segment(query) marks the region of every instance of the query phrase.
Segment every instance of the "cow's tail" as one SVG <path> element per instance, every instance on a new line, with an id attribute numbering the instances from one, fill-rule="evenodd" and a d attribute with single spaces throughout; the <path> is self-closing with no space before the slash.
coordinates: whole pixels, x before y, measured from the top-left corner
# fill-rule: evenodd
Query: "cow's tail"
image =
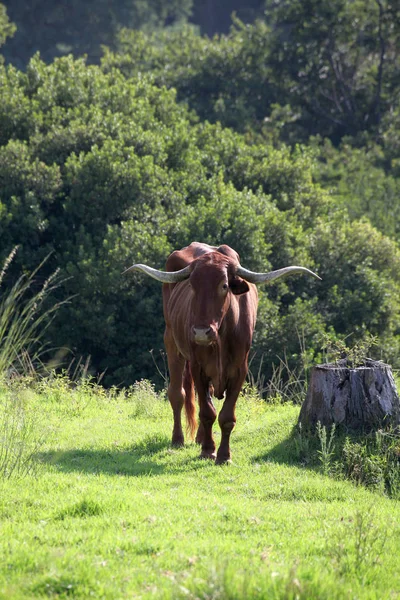
<path id="1" fill-rule="evenodd" d="M 188 433 L 193 440 L 197 427 L 196 411 L 195 394 L 194 383 L 192 375 L 189 361 L 186 361 L 183 378 L 183 385 L 185 392 L 185 398 L 184 405 L 187 423 L 187 427 Z"/>

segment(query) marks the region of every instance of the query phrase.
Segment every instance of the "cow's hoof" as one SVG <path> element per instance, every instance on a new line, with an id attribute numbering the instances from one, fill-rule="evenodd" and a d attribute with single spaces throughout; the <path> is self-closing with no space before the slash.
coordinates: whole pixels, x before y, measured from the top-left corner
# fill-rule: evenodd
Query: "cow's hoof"
<path id="1" fill-rule="evenodd" d="M 177 439 L 172 439 L 171 445 L 175 448 L 180 448 L 184 446 L 184 438 L 175 438 Z"/>
<path id="2" fill-rule="evenodd" d="M 215 452 L 207 451 L 202 451 L 200 455 L 200 458 L 206 460 L 206 459 L 215 461 L 216 459 L 216 454 Z"/>
<path id="3" fill-rule="evenodd" d="M 217 465 L 221 465 L 232 464 L 232 459 L 231 461 L 230 457 L 218 457 L 218 455 L 214 463 Z"/>

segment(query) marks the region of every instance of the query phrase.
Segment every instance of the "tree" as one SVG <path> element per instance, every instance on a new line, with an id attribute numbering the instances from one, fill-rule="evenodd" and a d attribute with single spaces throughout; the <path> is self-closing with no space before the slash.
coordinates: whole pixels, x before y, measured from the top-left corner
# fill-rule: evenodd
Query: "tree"
<path id="1" fill-rule="evenodd" d="M 150 72 L 156 84 L 176 87 L 179 99 L 186 101 L 204 119 L 219 121 L 240 131 L 255 131 L 270 136 L 274 129 L 279 141 L 305 140 L 318 133 L 328 137 L 336 144 L 346 135 L 355 136 L 368 131 L 379 137 L 381 124 L 386 114 L 393 112 L 398 105 L 398 67 L 400 40 L 400 16 L 398 4 L 389 0 L 369 0 L 365 3 L 336 0 L 332 2 L 285 0 L 277 1 L 267 1 L 265 17 L 248 26 L 236 18 L 228 35 L 218 35 L 211 39 L 199 36 L 191 29 L 166 32 L 153 32 L 150 36 L 127 30 L 121 32 L 116 53 L 106 51 L 103 63 L 106 69 L 117 65 L 127 76 L 134 77 L 139 73 Z"/>
<path id="2" fill-rule="evenodd" d="M 397 1 L 387 0 L 369 0 L 365 2 L 330 1 L 266 0 L 266 18 L 273 28 L 271 40 L 269 61 L 276 85 L 280 87 L 284 101 L 300 110 L 299 120 L 306 121 L 308 133 L 324 133 L 337 143 L 344 135 L 354 135 L 361 131 L 375 128 L 379 125 L 383 112 L 392 110 L 396 102 L 394 90 L 399 85 L 395 74 L 400 52 L 400 7 Z"/>
<path id="3" fill-rule="evenodd" d="M 93 373 L 104 373 L 105 384 L 128 384 L 142 377 L 154 377 L 155 369 L 150 351 L 162 348 L 163 323 L 160 286 L 151 279 L 120 274 L 134 262 L 145 262 L 162 269 L 169 252 L 196 239 L 214 244 L 227 243 L 239 251 L 244 267 L 267 270 L 301 263 L 322 275 L 322 283 L 296 278 L 260 289 L 260 316 L 255 339 L 255 352 L 268 356 L 268 365 L 286 350 L 288 361 L 298 361 L 297 331 L 303 332 L 311 354 L 318 355 L 323 334 L 328 330 L 339 336 L 377 334 L 390 358 L 399 359 L 399 248 L 366 222 L 351 222 L 347 213 L 313 179 L 315 153 L 298 146 L 294 150 L 251 143 L 242 135 L 220 125 L 202 122 L 178 100 L 175 90 L 157 86 L 146 76 L 127 80 L 118 69 L 105 70 L 68 56 L 47 65 L 36 55 L 23 73 L 12 66 L 0 65 L 0 262 L 17 243 L 21 247 L 9 273 L 11 283 L 17 272 L 31 270 L 51 251 L 43 278 L 59 266 L 65 283 L 56 291 L 54 301 L 71 298 L 69 304 L 62 306 L 46 336 L 51 348 L 65 347 L 76 356 L 91 356 Z"/>
<path id="4" fill-rule="evenodd" d="M 0 46 L 3 46 L 7 38 L 13 36 L 16 30 L 15 24 L 10 21 L 7 14 L 6 8 L 4 4 L 0 3 Z"/>
<path id="5" fill-rule="evenodd" d="M 317 148 L 320 161 L 314 173 L 315 179 L 321 183 L 325 189 L 330 189 L 337 203 L 341 206 L 347 208 L 349 214 L 352 219 L 368 218 L 377 229 L 400 242 L 400 206 L 398 200 L 400 193 L 400 180 L 396 171 L 396 159 L 388 160 L 389 156 L 395 151 L 395 142 L 383 146 L 370 142 L 360 147 L 355 147 L 348 141 L 335 148 L 329 140 L 317 139 L 312 140 L 312 144 Z M 389 132 L 385 135 L 389 139 Z"/>
<path id="6" fill-rule="evenodd" d="M 71 52 L 77 57 L 87 53 L 89 62 L 99 62 L 102 44 L 113 45 L 114 38 L 121 25 L 139 29 L 146 28 L 151 29 L 179 23 L 188 19 L 192 9 L 192 0 L 169 0 L 165 2 L 158 0 L 115 0 L 111 3 L 107 0 L 73 0 L 69 1 L 63 0 L 33 0 L 27 4 L 24 0 L 3 0 L 18 27 L 18 32 L 13 41 L 7 44 L 5 55 L 8 60 L 22 69 L 38 50 L 45 61 L 50 62 L 55 58 Z"/>

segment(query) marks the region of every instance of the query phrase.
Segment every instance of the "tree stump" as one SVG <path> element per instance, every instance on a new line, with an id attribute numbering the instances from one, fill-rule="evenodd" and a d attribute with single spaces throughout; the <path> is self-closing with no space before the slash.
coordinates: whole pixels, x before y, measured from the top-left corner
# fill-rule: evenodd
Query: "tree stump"
<path id="1" fill-rule="evenodd" d="M 363 366 L 352 368 L 348 367 L 346 359 L 334 364 L 317 365 L 312 370 L 306 398 L 302 406 L 299 417 L 299 423 L 306 428 L 314 428 L 319 420 L 322 426 L 330 427 L 334 424 L 343 425 L 349 429 L 357 431 L 369 431 L 388 426 L 397 426 L 400 422 L 400 406 L 399 397 L 390 366 L 386 364 L 369 359 L 365 360 Z"/>

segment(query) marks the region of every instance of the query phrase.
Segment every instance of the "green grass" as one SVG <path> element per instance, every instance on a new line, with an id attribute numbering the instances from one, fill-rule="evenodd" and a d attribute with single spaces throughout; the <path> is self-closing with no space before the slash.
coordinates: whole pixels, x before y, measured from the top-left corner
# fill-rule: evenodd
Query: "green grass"
<path id="1" fill-rule="evenodd" d="M 156 395 L 145 381 L 126 393 L 107 393 L 83 383 L 73 389 L 61 378 L 28 386 L 22 381 L 13 383 L 12 391 L 26 411 L 38 417 L 34 422 L 42 444 L 35 457 L 36 467 L 32 474 L 0 480 L 0 598 L 105 598 L 109 599 L 142 598 L 235 599 L 400 598 L 400 504 L 379 493 L 323 475 L 318 460 L 297 461 L 295 440 L 291 435 L 300 407 L 261 403 L 252 395 L 239 398 L 237 427 L 232 436 L 233 464 L 220 467 L 199 459 L 199 448 L 190 443 L 180 450 L 169 446 L 173 418 L 166 399 Z M 10 393 L 3 384 L 0 400 Z"/>

